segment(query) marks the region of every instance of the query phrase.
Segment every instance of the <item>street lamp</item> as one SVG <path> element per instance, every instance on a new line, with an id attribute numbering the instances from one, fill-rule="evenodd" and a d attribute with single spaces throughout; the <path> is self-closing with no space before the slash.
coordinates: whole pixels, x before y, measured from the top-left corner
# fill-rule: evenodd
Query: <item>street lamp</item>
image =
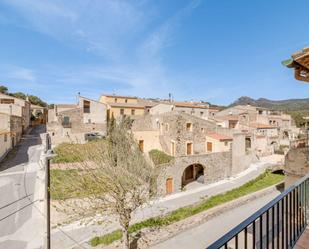
<path id="1" fill-rule="evenodd" d="M 47 244 L 46 248 L 49 249 L 51 248 L 50 228 L 50 161 L 54 156 L 55 158 L 56 154 L 54 154 L 51 148 L 51 140 L 49 134 L 46 134 L 46 139 L 45 156 L 46 164 L 45 162 L 46 168 L 46 203 L 47 207 L 46 208 L 47 228 Z"/>

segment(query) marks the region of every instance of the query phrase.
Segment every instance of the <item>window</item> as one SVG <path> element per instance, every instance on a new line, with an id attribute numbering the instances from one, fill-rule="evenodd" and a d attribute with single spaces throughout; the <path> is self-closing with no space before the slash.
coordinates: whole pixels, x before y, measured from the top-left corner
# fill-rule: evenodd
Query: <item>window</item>
<path id="1" fill-rule="evenodd" d="M 128 103 L 128 99 L 125 99 L 125 103 Z"/>
<path id="2" fill-rule="evenodd" d="M 171 141 L 171 155 L 174 156 L 175 156 L 176 148 L 175 142 L 173 141 Z"/>
<path id="3" fill-rule="evenodd" d="M 83 112 L 86 113 L 90 113 L 90 101 L 84 100 L 83 103 Z"/>
<path id="4" fill-rule="evenodd" d="M 201 111 L 200 114 L 200 116 L 203 116 L 204 114 L 205 113 Z"/>
<path id="5" fill-rule="evenodd" d="M 202 126 L 201 131 L 203 134 L 205 131 L 205 130 Z"/>
<path id="6" fill-rule="evenodd" d="M 192 123 L 186 123 L 186 131 L 192 131 Z"/>
<path id="7" fill-rule="evenodd" d="M 124 115 L 124 109 L 120 109 L 120 115 Z"/>
<path id="8" fill-rule="evenodd" d="M 194 143 L 191 142 L 187 143 L 187 146 L 186 151 L 187 149 L 186 153 L 187 151 L 187 155 L 192 155 L 193 153 L 193 144 Z"/>
<path id="9" fill-rule="evenodd" d="M 62 123 L 63 127 L 70 128 L 70 117 L 68 116 L 64 116 L 63 118 L 63 122 Z"/>
<path id="10" fill-rule="evenodd" d="M 225 146 L 228 146 L 228 142 L 226 140 L 224 143 Z"/>
<path id="11" fill-rule="evenodd" d="M 133 109 L 131 109 L 131 115 L 135 115 L 135 110 Z"/>
<path id="12" fill-rule="evenodd" d="M 251 138 L 247 137 L 246 139 L 245 137 L 245 148 L 247 149 L 251 148 Z"/>
<path id="13" fill-rule="evenodd" d="M 91 123 L 91 119 L 88 119 L 88 123 L 90 124 Z"/>
<path id="14" fill-rule="evenodd" d="M 165 131 L 168 132 L 169 130 L 169 124 L 167 123 L 165 123 Z"/>
<path id="15" fill-rule="evenodd" d="M 212 142 L 207 142 L 207 152 L 212 152 Z"/>
<path id="16" fill-rule="evenodd" d="M 1 100 L 0 98 L 0 103 L 3 104 L 14 104 L 14 99 L 12 99 L 2 98 Z"/>
<path id="17" fill-rule="evenodd" d="M 144 153 L 144 140 L 139 140 L 139 147 L 142 153 L 143 151 Z"/>
<path id="18" fill-rule="evenodd" d="M 7 134 L 4 134 L 4 142 L 7 142 Z"/>
<path id="19" fill-rule="evenodd" d="M 114 102 L 117 103 L 117 98 L 116 99 L 115 97 Z"/>

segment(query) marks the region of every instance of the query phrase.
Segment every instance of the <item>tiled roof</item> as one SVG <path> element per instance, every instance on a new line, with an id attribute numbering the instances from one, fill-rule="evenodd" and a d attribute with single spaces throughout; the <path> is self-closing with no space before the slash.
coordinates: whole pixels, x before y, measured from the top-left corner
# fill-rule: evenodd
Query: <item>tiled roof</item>
<path id="1" fill-rule="evenodd" d="M 226 120 L 233 121 L 237 121 L 239 120 L 239 116 L 237 115 L 225 115 L 227 116 L 223 116 L 215 117 L 215 119 L 223 121 Z"/>
<path id="2" fill-rule="evenodd" d="M 260 129 L 271 129 L 276 128 L 278 127 L 266 124 L 256 123 L 252 123 L 251 122 L 250 127 Z"/>
<path id="3" fill-rule="evenodd" d="M 133 99 L 137 99 L 137 97 L 133 96 L 118 95 L 114 94 L 102 94 L 101 97 L 104 96 L 108 97 L 121 98 Z"/>
<path id="4" fill-rule="evenodd" d="M 137 108 L 142 109 L 146 106 L 140 103 L 108 103 L 109 106 L 114 107 L 132 108 Z"/>
<path id="5" fill-rule="evenodd" d="M 220 141 L 232 141 L 233 139 L 233 138 L 222 134 L 214 133 L 209 133 L 205 136 L 207 136 Z"/>
<path id="6" fill-rule="evenodd" d="M 78 106 L 74 104 L 56 104 L 57 107 L 64 108 L 75 108 Z"/>

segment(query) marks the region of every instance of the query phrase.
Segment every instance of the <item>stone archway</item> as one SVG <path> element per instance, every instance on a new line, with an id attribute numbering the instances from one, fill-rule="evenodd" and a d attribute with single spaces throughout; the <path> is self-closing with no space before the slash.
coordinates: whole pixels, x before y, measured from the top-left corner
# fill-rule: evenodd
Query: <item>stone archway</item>
<path id="1" fill-rule="evenodd" d="M 278 149 L 278 143 L 276 141 L 273 141 L 272 140 L 271 145 L 275 151 L 276 150 Z"/>
<path id="2" fill-rule="evenodd" d="M 187 166 L 183 172 L 182 176 L 181 185 L 183 187 L 189 183 L 197 180 L 202 183 L 204 183 L 204 167 L 200 164 L 192 164 L 188 166 Z"/>

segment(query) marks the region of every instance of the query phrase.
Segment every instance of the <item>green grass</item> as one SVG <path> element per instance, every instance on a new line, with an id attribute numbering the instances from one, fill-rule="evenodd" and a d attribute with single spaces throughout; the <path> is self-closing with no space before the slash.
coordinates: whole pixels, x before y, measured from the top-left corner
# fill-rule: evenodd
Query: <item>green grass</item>
<path id="1" fill-rule="evenodd" d="M 191 216 L 202 212 L 214 207 L 228 202 L 251 193 L 255 192 L 279 183 L 284 180 L 284 175 L 275 174 L 268 171 L 266 171 L 258 177 L 239 187 L 231 190 L 224 193 L 213 196 L 205 200 L 198 204 L 181 208 L 178 209 L 166 215 L 152 218 L 140 222 L 135 224 L 131 225 L 129 229 L 129 233 L 134 233 L 139 231 L 144 228 L 159 227 L 166 226 L 175 222 L 182 220 Z M 92 246 L 96 246 L 100 244 L 104 244 L 106 245 L 118 240 L 123 236 L 121 230 L 116 230 L 101 237 L 95 237 L 89 241 Z"/>
<path id="2" fill-rule="evenodd" d="M 64 143 L 61 144 L 57 146 L 54 150 L 56 157 L 52 159 L 52 163 L 71 163 L 80 162 L 84 161 L 84 157 L 87 151 L 91 151 L 92 148 L 93 150 L 93 144 L 96 143 L 103 143 L 106 141 L 104 140 L 94 140 L 96 141 L 91 141 L 84 144 Z"/>
<path id="3" fill-rule="evenodd" d="M 108 234 L 100 237 L 96 237 L 91 240 L 90 242 L 91 246 L 95 246 L 100 244 L 104 244 L 106 245 L 110 244 L 115 241 L 121 239 L 122 235 L 122 232 L 119 230 L 115 230 L 115 231 Z"/>
<path id="4" fill-rule="evenodd" d="M 50 190 L 51 198 L 55 200 L 62 200 L 70 198 L 78 197 L 82 196 L 82 193 L 77 192 L 71 184 L 67 184 L 73 181 L 78 181 L 79 177 L 78 170 L 76 169 L 61 170 L 59 169 L 52 169 L 51 171 L 50 169 L 51 186 Z"/>
<path id="5" fill-rule="evenodd" d="M 169 163 L 173 158 L 173 157 L 167 154 L 162 151 L 156 149 L 152 149 L 154 150 L 149 151 L 149 155 L 151 159 L 155 165 L 161 165 L 159 164 Z"/>

